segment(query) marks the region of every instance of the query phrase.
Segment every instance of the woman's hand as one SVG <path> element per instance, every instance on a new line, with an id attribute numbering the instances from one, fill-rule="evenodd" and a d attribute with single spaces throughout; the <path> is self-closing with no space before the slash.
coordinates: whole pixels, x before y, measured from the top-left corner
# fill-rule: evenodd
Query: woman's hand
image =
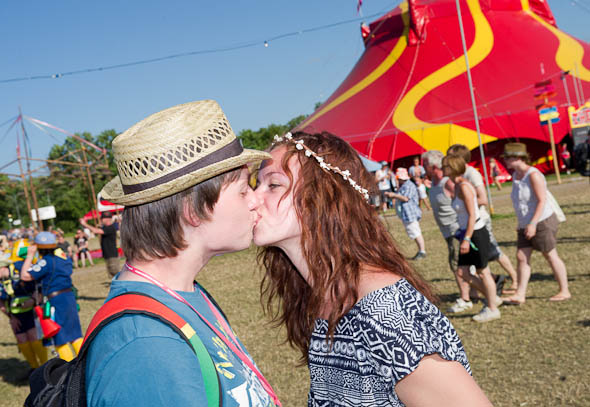
<path id="1" fill-rule="evenodd" d="M 536 235 L 536 225 L 534 224 L 528 224 L 525 228 L 524 232 L 526 239 L 530 240 L 531 239 Z"/>
<path id="2" fill-rule="evenodd" d="M 460 254 L 466 254 L 469 252 L 470 248 L 470 244 L 467 240 L 463 240 L 460 245 Z"/>

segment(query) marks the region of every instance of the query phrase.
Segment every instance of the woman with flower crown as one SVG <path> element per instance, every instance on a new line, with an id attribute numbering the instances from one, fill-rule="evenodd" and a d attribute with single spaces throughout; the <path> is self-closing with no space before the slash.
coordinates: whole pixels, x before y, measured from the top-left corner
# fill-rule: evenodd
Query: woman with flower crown
<path id="1" fill-rule="evenodd" d="M 268 309 L 277 324 L 285 324 L 288 342 L 300 351 L 310 370 L 309 406 L 379 406 L 452 405 L 487 406 L 492 405 L 471 376 L 470 366 L 461 342 L 451 323 L 432 303 L 434 296 L 428 285 L 410 266 L 368 202 L 369 193 L 375 189 L 374 181 L 351 146 L 338 137 L 328 134 L 289 133 L 277 138 L 270 150 L 272 158 L 264 162 L 258 174 L 256 194 L 260 201 L 257 210 L 259 216 L 254 233 L 254 242 L 260 246 L 259 260 L 266 271 L 261 288 Z"/>

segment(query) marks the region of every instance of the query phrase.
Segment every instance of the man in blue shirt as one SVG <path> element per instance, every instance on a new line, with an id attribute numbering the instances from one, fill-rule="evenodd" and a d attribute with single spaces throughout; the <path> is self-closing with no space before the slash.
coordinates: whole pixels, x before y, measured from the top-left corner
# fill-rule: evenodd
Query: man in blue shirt
<path id="1" fill-rule="evenodd" d="M 259 203 L 248 183 L 249 174 L 246 165 L 268 158 L 268 153 L 242 148 L 218 104 L 210 100 L 179 105 L 149 116 L 115 138 L 112 144 L 119 175 L 103 188 L 101 196 L 111 202 L 125 206 L 120 231 L 122 248 L 128 261 L 113 279 L 107 300 L 126 292 L 136 292 L 150 296 L 163 303 L 182 317 L 197 334 L 213 361 L 220 384 L 219 395 L 224 406 L 273 406 L 279 403 L 274 392 L 230 327 L 222 312 L 194 280 L 212 256 L 249 248 L 258 216 L 255 210 Z M 142 314 L 122 316 L 101 329 L 90 346 L 86 366 L 87 402 L 89 406 L 186 405 L 202 406 L 211 405 L 198 357 L 178 334 L 162 322 Z"/>
<path id="2" fill-rule="evenodd" d="M 425 245 L 419 224 L 422 214 L 419 204 L 419 199 L 418 190 L 416 186 L 410 179 L 407 169 L 401 167 L 396 170 L 396 176 L 400 185 L 398 192 L 392 195 L 396 200 L 396 211 L 398 216 L 401 220 L 409 237 L 415 241 L 418 247 L 418 251 L 416 255 L 410 259 L 414 260 L 418 260 L 426 257 Z"/>

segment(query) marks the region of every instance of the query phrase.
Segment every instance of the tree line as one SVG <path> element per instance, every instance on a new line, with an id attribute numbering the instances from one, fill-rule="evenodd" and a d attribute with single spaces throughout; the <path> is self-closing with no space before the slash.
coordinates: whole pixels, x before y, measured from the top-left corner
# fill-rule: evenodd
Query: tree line
<path id="1" fill-rule="evenodd" d="M 60 228 L 66 232 L 74 232 L 79 226 L 78 220 L 94 207 L 90 185 L 85 167 L 65 164 L 82 162 L 82 154 L 74 152 L 82 149 L 83 143 L 73 137 L 68 136 L 63 143 L 53 145 L 46 160 L 54 160 L 48 166 L 48 174 L 33 177 L 32 181 L 39 207 L 54 205 L 58 218 L 44 222 L 45 227 L 52 226 Z M 76 135 L 106 150 L 106 160 L 91 148 L 85 147 L 85 152 L 95 193 L 99 192 L 105 184 L 117 174 L 111 147 L 112 140 L 119 134 L 111 128 L 93 136 L 90 132 L 76 133 Z M 18 227 L 29 226 L 32 222 L 27 207 L 22 180 L 0 175 L 0 228 L 4 230 L 12 228 L 11 220 L 21 219 L 22 224 Z M 284 124 L 273 124 L 257 130 L 246 129 L 239 132 L 238 137 L 245 148 L 264 149 L 270 145 L 275 134 L 283 134 L 300 124 L 307 116 L 301 115 Z M 27 186 L 30 196 L 30 185 L 27 181 Z M 29 195 L 32 207 L 32 200 Z"/>

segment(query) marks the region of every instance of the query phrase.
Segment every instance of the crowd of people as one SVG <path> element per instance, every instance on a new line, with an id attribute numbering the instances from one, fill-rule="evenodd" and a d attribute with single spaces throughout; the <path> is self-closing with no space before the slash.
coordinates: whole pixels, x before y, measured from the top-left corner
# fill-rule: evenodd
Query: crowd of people
<path id="1" fill-rule="evenodd" d="M 436 306 L 432 287 L 414 269 L 410 262 L 428 258 L 420 226 L 423 208 L 431 210 L 448 248 L 448 261 L 460 294 L 448 313 L 462 312 L 473 307 L 473 300 L 482 296 L 483 308 L 472 318 L 479 323 L 500 318 L 500 304 L 524 304 L 530 273 L 530 257 L 533 250 L 541 251 L 554 272 L 560 290 L 549 300 L 561 302 L 570 298 L 565 267 L 556 250 L 558 215 L 542 174 L 527 164 L 526 145 L 507 143 L 503 159 L 515 177 L 511 196 L 518 220 L 516 271 L 494 238 L 483 181 L 478 171 L 469 165 L 470 153 L 466 146 L 454 145 L 447 152 L 427 151 L 408 168 L 391 169 L 386 161 L 374 175 L 367 172 L 354 148 L 334 134 L 295 132 L 276 137 L 266 152 L 242 148 L 218 103 L 208 100 L 177 105 L 147 117 L 114 139 L 112 146 L 119 174 L 104 187 L 100 196 L 125 208 L 120 226 L 106 213 L 99 228 L 82 221 L 76 237 L 76 253 L 85 247 L 84 228 L 101 237 L 101 246 L 112 281 L 106 304 L 130 293 L 155 300 L 185 324 L 178 332 L 140 309 L 100 326 L 87 348 L 84 389 L 87 405 L 177 405 L 281 406 L 278 396 L 232 328 L 216 301 L 195 279 L 212 257 L 248 248 L 253 241 L 259 248 L 257 259 L 264 273 L 260 294 L 272 319 L 285 330 L 288 342 L 297 349 L 310 371 L 309 406 L 378 406 L 455 405 L 488 406 L 492 405 L 472 376 L 468 356 L 450 320 Z M 36 284 L 56 308 L 73 309 L 71 279 L 73 250 L 52 233 L 38 233 L 23 260 L 19 280 Z M 391 202 L 409 237 L 417 243 L 417 253 L 409 260 L 402 254 L 377 209 L 388 210 Z M 68 327 L 58 346 L 69 345 L 74 356 L 80 340 L 79 323 L 56 318 L 56 322 Z M 487 264 L 496 260 L 508 274 L 512 285 L 499 290 L 504 276 L 493 276 Z M 118 228 L 126 261 L 121 268 L 115 243 Z M 57 268 L 65 270 L 59 279 L 50 277 Z"/>
<path id="2" fill-rule="evenodd" d="M 417 180 L 412 174 L 423 174 L 430 185 L 428 196 L 436 222 L 448 248 L 449 266 L 455 277 L 460 296 L 447 311 L 451 314 L 473 309 L 473 300 L 479 300 L 482 293 L 484 306 L 473 319 L 478 322 L 488 322 L 501 317 L 499 306 L 503 304 L 518 305 L 524 303 L 527 285 L 530 278 L 530 258 L 533 250 L 540 251 L 546 259 L 554 274 L 559 286 L 559 292 L 549 300 L 562 301 L 570 298 L 565 265 L 557 253 L 556 242 L 559 206 L 549 192 L 543 174 L 528 164 L 528 154 L 523 143 L 508 143 L 503 158 L 508 168 L 513 171 L 513 185 L 511 197 L 518 220 L 517 249 L 517 269 L 515 269 L 507 255 L 502 252 L 493 233 L 491 217 L 486 209 L 488 202 L 483 179 L 478 170 L 468 164 L 471 160 L 470 150 L 464 145 L 452 145 L 445 154 L 436 150 L 426 151 L 420 158 L 415 158 L 409 171 L 402 167 L 390 173 L 390 179 L 394 178 L 401 186 L 397 192 L 386 191 L 385 196 L 393 199 L 397 214 L 404 226 L 408 235 L 418 245 L 418 253 L 410 259 L 416 260 L 426 257 L 424 240 L 421 233 L 419 222 L 422 214 L 418 202 L 418 189 L 426 183 L 422 180 Z M 497 261 L 512 282 L 509 287 L 505 286 L 506 275 L 492 275 L 488 265 L 489 261 Z M 492 179 L 497 183 L 500 171 L 493 157 L 490 161 Z M 390 167 L 385 161 L 382 167 Z"/>
<path id="3" fill-rule="evenodd" d="M 8 318 L 9 324 L 15 336 L 19 350 L 32 369 L 36 368 L 48 360 L 48 354 L 54 354 L 67 361 L 72 360 L 79 352 L 82 342 L 82 331 L 79 319 L 76 298 L 76 291 L 71 278 L 74 266 L 81 259 L 83 267 L 86 259 L 93 265 L 92 256 L 88 247 L 88 235 L 82 230 L 90 228 L 112 235 L 108 240 L 103 238 L 101 243 L 109 274 L 114 275 L 119 270 L 114 270 L 109 257 L 118 256 L 116 245 L 116 232 L 119 224 L 113 221 L 113 215 L 106 211 L 102 216 L 102 224 L 100 228 L 94 228 L 81 219 L 81 224 L 85 229 L 79 229 L 74 236 L 72 245 L 66 238 L 63 230 L 50 227 L 48 231 L 39 231 L 32 227 L 11 229 L 0 234 L 0 278 L 2 282 L 0 289 L 0 309 Z M 44 328 L 44 320 L 51 320 L 58 332 L 50 335 Z M 42 310 L 42 315 L 37 314 L 36 308 Z"/>
<path id="4" fill-rule="evenodd" d="M 59 357 L 65 360 L 71 360 L 78 354 L 82 341 L 82 331 L 78 315 L 75 293 L 71 279 L 72 271 L 72 259 L 59 247 L 56 234 L 49 232 L 38 232 L 31 240 L 21 238 L 14 240 L 0 260 L 0 275 L 3 283 L 0 288 L 1 310 L 8 317 L 9 323 L 16 339 L 19 350 L 32 369 L 36 368 L 47 361 L 49 352 L 53 349 Z"/>

